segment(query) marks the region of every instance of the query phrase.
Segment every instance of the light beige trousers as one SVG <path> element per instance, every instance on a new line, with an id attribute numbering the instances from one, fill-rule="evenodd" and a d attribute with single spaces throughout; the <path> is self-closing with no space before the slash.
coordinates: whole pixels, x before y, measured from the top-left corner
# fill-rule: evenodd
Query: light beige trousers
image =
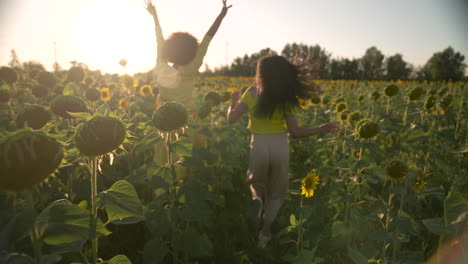
<path id="1" fill-rule="evenodd" d="M 289 178 L 288 180 L 289 158 L 289 143 L 287 134 L 252 134 L 250 145 L 249 167 L 247 172 L 247 176 L 250 184 L 250 189 L 252 194 L 252 198 L 258 197 L 262 198 L 264 211 L 263 220 L 271 224 L 274 220 L 280 208 L 284 198 L 284 195 L 288 188 Z"/>

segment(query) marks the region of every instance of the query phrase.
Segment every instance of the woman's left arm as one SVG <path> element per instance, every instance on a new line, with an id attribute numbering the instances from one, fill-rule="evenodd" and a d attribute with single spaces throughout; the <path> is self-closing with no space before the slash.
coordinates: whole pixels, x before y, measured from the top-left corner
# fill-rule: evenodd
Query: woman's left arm
<path id="1" fill-rule="evenodd" d="M 206 34 L 207 35 L 213 37 L 216 33 L 219 28 L 222 21 L 227 13 L 228 9 L 232 7 L 232 5 L 227 6 L 227 0 L 222 0 L 223 4 L 222 10 Z"/>

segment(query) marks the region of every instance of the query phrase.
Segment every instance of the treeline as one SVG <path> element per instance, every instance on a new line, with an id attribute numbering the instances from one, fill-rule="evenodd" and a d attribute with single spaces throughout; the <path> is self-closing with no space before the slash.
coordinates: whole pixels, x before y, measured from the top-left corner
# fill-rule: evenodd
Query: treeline
<path id="1" fill-rule="evenodd" d="M 316 62 L 315 67 L 320 79 L 363 80 L 424 80 L 435 81 L 450 80 L 455 81 L 466 80 L 465 71 L 466 65 L 464 62 L 465 57 L 461 53 L 457 52 L 450 46 L 442 51 L 434 53 L 430 59 L 421 67 L 416 67 L 405 61 L 402 55 L 398 53 L 389 57 L 385 57 L 381 51 L 374 46 L 368 48 L 362 57 L 350 59 L 346 58 L 332 58 L 332 54 L 318 45 L 309 45 L 292 43 L 285 46 L 279 55 L 283 56 L 291 60 L 296 55 L 305 57 L 309 54 L 313 54 L 310 60 Z M 256 63 L 259 58 L 265 55 L 272 54 L 278 55 L 276 51 L 266 48 L 256 53 L 235 58 L 230 65 L 214 69 L 214 70 L 207 68 L 203 74 L 209 76 L 214 75 L 237 76 L 253 76 L 255 72 Z"/>

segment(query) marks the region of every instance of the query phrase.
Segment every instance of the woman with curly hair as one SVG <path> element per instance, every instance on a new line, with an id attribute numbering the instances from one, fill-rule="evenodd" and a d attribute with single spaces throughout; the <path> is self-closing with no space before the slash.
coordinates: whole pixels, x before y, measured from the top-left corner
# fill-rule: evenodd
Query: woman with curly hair
<path id="1" fill-rule="evenodd" d="M 248 113 L 249 117 L 249 128 L 252 134 L 250 145 L 249 165 L 247 173 L 252 199 L 250 208 L 247 214 L 247 221 L 251 229 L 256 232 L 260 227 L 261 219 L 263 222 L 258 237 L 259 246 L 264 246 L 271 238 L 271 226 L 281 206 L 284 195 L 288 187 L 289 151 L 288 136 L 287 131 L 293 137 L 305 137 L 323 133 L 337 133 L 339 128 L 336 123 L 326 123 L 316 127 L 299 127 L 295 112 L 300 106 L 300 101 L 309 99 L 319 94 L 321 89 L 311 80 L 315 77 L 313 69 L 310 64 L 300 63 L 296 57 L 293 64 L 281 56 L 274 55 L 268 55 L 259 59 L 256 72 L 255 85 L 247 89 L 242 96 L 240 92 L 231 93 L 231 105 L 228 111 L 228 119 L 230 123 L 236 122 L 243 114 Z"/>
<path id="2" fill-rule="evenodd" d="M 194 83 L 210 43 L 217 31 L 228 10 L 232 5 L 227 6 L 227 0 L 222 0 L 223 6 L 220 13 L 209 29 L 199 44 L 195 37 L 186 32 L 177 32 L 173 33 L 166 39 L 164 39 L 155 6 L 153 5 L 151 0 L 145 0 L 147 10 L 152 16 L 154 20 L 157 45 L 157 55 L 155 71 L 154 72 L 156 81 L 160 87 L 158 98 L 159 104 L 164 102 L 175 101 L 183 104 L 191 111 L 195 111 L 196 109 L 193 103 L 192 94 L 194 87 Z M 170 67 L 169 63 L 173 64 Z"/>
<path id="3" fill-rule="evenodd" d="M 227 6 L 227 0 L 222 0 L 223 5 L 220 13 L 207 32 L 200 43 L 195 37 L 186 32 L 175 32 L 165 39 L 160 25 L 156 9 L 151 0 L 145 0 L 146 8 L 152 16 L 154 20 L 156 40 L 157 44 L 157 54 L 156 65 L 154 71 L 155 80 L 159 87 L 159 93 L 157 97 L 156 106 L 157 107 L 166 102 L 177 102 L 182 104 L 188 109 L 189 115 L 189 127 L 186 132 L 194 142 L 194 146 L 206 147 L 207 141 L 206 136 L 199 133 L 200 127 L 200 121 L 197 116 L 197 108 L 194 104 L 192 94 L 194 87 L 194 83 L 198 74 L 209 45 L 212 39 L 218 30 L 228 10 L 232 5 Z M 165 147 L 155 147 L 155 160 L 157 164 L 164 165 L 166 162 Z"/>

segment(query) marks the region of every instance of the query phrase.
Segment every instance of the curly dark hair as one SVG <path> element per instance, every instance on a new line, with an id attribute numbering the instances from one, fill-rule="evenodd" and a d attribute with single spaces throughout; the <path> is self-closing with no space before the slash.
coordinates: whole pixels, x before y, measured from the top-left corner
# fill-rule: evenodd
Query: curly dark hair
<path id="1" fill-rule="evenodd" d="M 176 32 L 171 34 L 165 42 L 163 51 L 163 55 L 167 60 L 167 61 L 176 65 L 185 65 L 192 61 L 196 54 L 199 45 L 198 41 L 195 37 L 190 34 L 186 32 Z"/>
<path id="2" fill-rule="evenodd" d="M 291 110 L 296 107 L 300 107 L 298 98 L 306 100 L 318 95 L 321 88 L 312 81 L 312 77 L 316 76 L 313 69 L 307 64 L 295 65 L 282 56 L 274 55 L 268 55 L 260 58 L 257 63 L 256 78 L 256 84 L 259 96 L 255 111 L 256 116 L 264 118 L 271 118 L 276 109 L 286 112 Z"/>

